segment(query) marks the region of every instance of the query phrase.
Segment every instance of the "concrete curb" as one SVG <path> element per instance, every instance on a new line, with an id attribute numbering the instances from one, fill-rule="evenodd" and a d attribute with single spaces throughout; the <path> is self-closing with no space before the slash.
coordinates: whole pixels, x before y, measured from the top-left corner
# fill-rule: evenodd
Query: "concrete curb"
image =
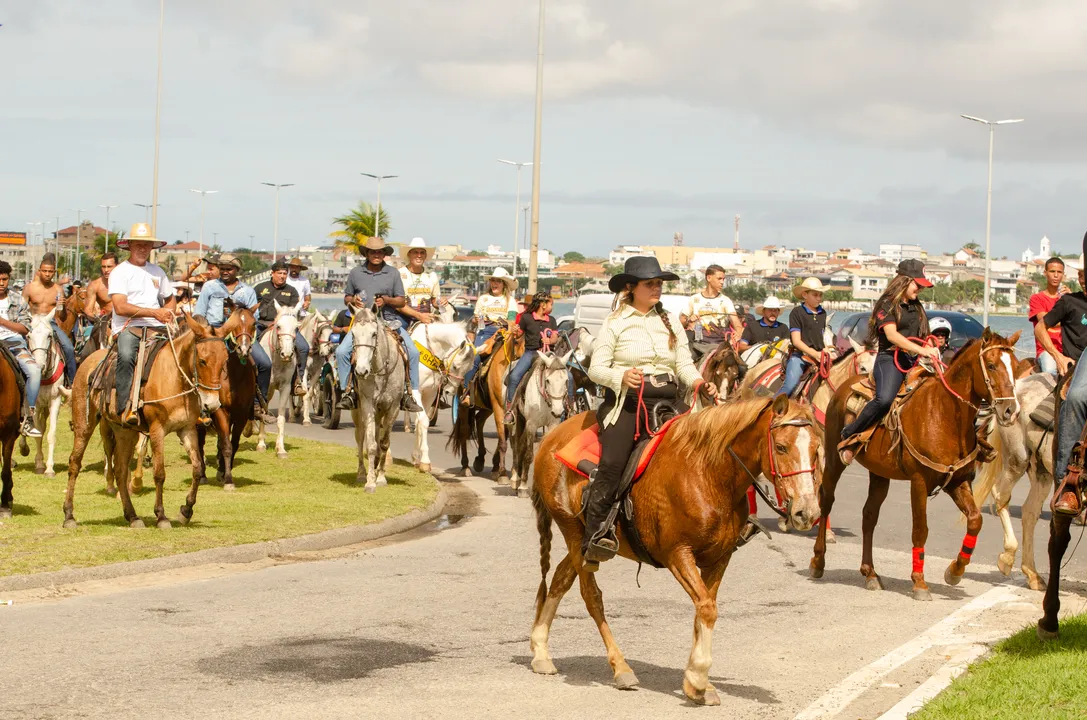
<path id="1" fill-rule="evenodd" d="M 427 508 L 412 510 L 402 515 L 384 520 L 371 525 L 338 528 L 313 534 L 234 546 L 214 548 L 178 555 L 85 568 L 12 576 L 0 578 L 0 592 L 23 590 L 96 580 L 101 580 L 206 564 L 225 564 L 248 563 L 271 557 L 277 557 L 299 552 L 326 550 L 378 539 L 410 530 L 436 519 L 444 509 L 448 496 L 445 487 L 434 478 L 439 488 L 437 496 Z"/>

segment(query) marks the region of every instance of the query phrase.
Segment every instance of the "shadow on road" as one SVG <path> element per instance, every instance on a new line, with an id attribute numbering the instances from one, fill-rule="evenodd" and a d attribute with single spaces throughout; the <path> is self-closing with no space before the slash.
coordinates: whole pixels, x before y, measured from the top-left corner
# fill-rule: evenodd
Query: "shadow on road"
<path id="1" fill-rule="evenodd" d="M 812 579 L 811 582 L 818 584 L 827 583 L 854 587 L 860 590 L 864 590 L 864 580 L 858 569 L 828 569 L 820 580 Z M 926 579 L 930 591 L 933 595 L 953 600 L 963 600 L 971 597 L 963 589 L 943 584 L 943 567 L 938 573 L 926 572 Z M 887 576 L 880 573 L 880 578 L 883 584 L 883 591 L 907 596 L 911 593 L 913 586 L 912 580 Z M 810 577 L 808 567 L 794 571 L 796 574 L 805 577 Z M 971 577 L 976 580 L 980 579 L 976 576 Z"/>

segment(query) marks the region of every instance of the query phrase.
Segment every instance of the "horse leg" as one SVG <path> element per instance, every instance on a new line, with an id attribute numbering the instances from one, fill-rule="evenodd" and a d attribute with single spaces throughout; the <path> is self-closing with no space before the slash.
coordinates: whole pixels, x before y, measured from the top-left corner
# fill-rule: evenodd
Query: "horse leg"
<path id="1" fill-rule="evenodd" d="M 1027 578 L 1029 587 L 1033 590 L 1042 591 L 1046 590 L 1046 582 L 1038 573 L 1035 565 L 1034 536 L 1036 525 L 1041 513 L 1044 502 L 1048 496 L 1051 483 L 1049 475 L 1036 466 L 1028 471 L 1028 476 L 1030 483 L 1030 488 L 1021 508 L 1021 524 L 1023 536 L 1021 564 L 1021 570 Z"/>
<path id="2" fill-rule="evenodd" d="M 113 464 L 113 442 L 112 437 L 109 433 L 107 427 L 108 423 L 104 422 L 99 422 L 98 426 L 104 453 L 104 471 L 106 482 L 106 493 L 111 496 L 116 496 L 117 492 L 116 481 L 116 469 Z M 76 435 L 78 440 L 79 433 L 77 429 Z M 86 446 L 86 440 L 84 443 L 84 451 Z M 82 451 L 80 457 L 80 463 L 82 459 Z M 90 432 L 93 434 L 93 428 Z M 71 467 L 71 459 L 69 465 Z"/>
<path id="3" fill-rule="evenodd" d="M 19 432 L 14 432 L 3 439 L 1 451 L 2 455 L 2 470 L 0 470 L 0 518 L 11 518 L 13 513 L 13 486 L 12 457 L 16 440 L 19 436 Z"/>
<path id="4" fill-rule="evenodd" d="M 74 490 L 88 443 L 98 422 L 91 412 L 92 417 L 88 418 L 86 425 L 80 426 L 77 418 L 74 435 L 73 448 L 69 458 L 68 473 L 68 481 L 63 508 L 65 518 L 63 524 L 64 528 L 74 528 L 78 525 L 74 517 Z M 106 461 L 107 481 L 107 493 L 114 481 L 113 477 L 116 467 L 113 461 L 114 444 L 105 423 L 101 423 L 100 432 Z M 111 496 L 117 492 L 115 485 Z M 74 416 L 79 411 L 73 411 Z M 111 438 L 107 442 L 107 435 Z"/>
<path id="5" fill-rule="evenodd" d="M 258 441 L 255 449 L 262 452 L 267 449 L 266 440 L 266 432 L 264 420 L 257 418 L 252 422 L 255 422 L 257 426 Z M 271 390 L 269 392 L 269 397 L 274 396 Z"/>
<path id="6" fill-rule="evenodd" d="M 282 459 L 287 459 L 287 454 L 284 444 L 285 427 L 287 418 L 287 409 L 289 405 L 291 397 L 291 384 L 289 380 L 283 386 L 279 392 L 279 407 L 277 417 L 277 429 L 276 452 L 277 458 Z"/>
<path id="7" fill-rule="evenodd" d="M 577 548 L 577 556 L 573 557 L 572 565 L 576 568 L 581 594 L 590 615 L 596 623 L 607 651 L 608 662 L 613 672 L 613 677 L 617 688 L 625 690 L 633 689 L 639 684 L 639 680 L 627 663 L 613 636 L 605 616 L 602 593 L 596 582 L 595 573 L 584 570 L 584 562 L 580 556 L 580 547 Z M 574 548 L 570 547 L 571 553 L 567 557 L 573 555 Z"/>
<path id="8" fill-rule="evenodd" d="M 498 439 L 492 468 L 494 473 L 494 479 L 500 482 L 500 484 L 508 484 L 509 480 L 509 476 L 506 469 L 505 460 L 508 447 L 508 436 L 507 429 L 503 421 L 504 415 L 504 407 L 500 407 L 492 411 L 495 422 Z M 503 478 L 507 479 L 505 483 L 501 482 Z"/>
<path id="9" fill-rule="evenodd" d="M 130 528 L 144 528 L 144 524 L 137 514 L 132 504 L 129 488 L 129 481 L 130 465 L 138 432 L 130 430 L 113 431 L 114 437 L 114 467 L 117 472 L 117 484 L 125 520 L 129 522 Z"/>
<path id="10" fill-rule="evenodd" d="M 549 650 L 549 637 L 551 626 L 562 598 L 568 591 L 577 575 L 573 554 L 568 553 L 558 565 L 555 570 L 550 587 L 543 602 L 538 604 L 530 638 L 530 646 L 533 653 L 532 668 L 534 672 L 541 674 L 554 674 L 558 672 L 552 660 Z"/>
<path id="11" fill-rule="evenodd" d="M 46 430 L 46 446 L 45 471 L 44 473 L 46 478 L 55 478 L 56 474 L 54 468 L 54 458 L 59 411 L 64 397 L 58 393 L 51 400 L 49 404 L 48 424 Z"/>
<path id="12" fill-rule="evenodd" d="M 970 486 L 972 475 L 956 485 L 950 494 L 959 510 L 966 516 L 967 524 L 967 532 L 964 538 L 960 552 L 945 571 L 944 579 L 947 584 L 958 585 L 971 559 L 982 524 L 981 514 L 974 502 Z"/>
<path id="13" fill-rule="evenodd" d="M 695 604 L 694 628 L 692 648 L 684 674 L 683 687 L 684 693 L 692 702 L 702 705 L 720 705 L 720 699 L 715 689 L 709 682 L 709 672 L 712 662 L 712 636 L 717 617 L 716 592 L 728 561 L 723 561 L 704 573 L 700 573 L 691 551 L 687 549 L 681 549 L 674 553 L 668 567 Z M 707 581 L 712 590 L 707 587 Z"/>
<path id="14" fill-rule="evenodd" d="M 358 458 L 356 481 L 356 485 L 364 485 L 368 470 L 366 455 L 366 447 L 364 443 L 365 433 L 365 425 L 368 421 L 360 410 L 356 408 L 351 411 Z"/>
<path id="15" fill-rule="evenodd" d="M 875 591 L 884 589 L 882 583 L 874 569 L 873 552 L 873 545 L 874 531 L 878 521 L 880 509 L 887 496 L 889 488 L 889 479 L 870 472 L 869 490 L 867 499 L 862 512 L 862 528 L 863 540 L 862 561 L 860 572 L 866 579 L 865 583 L 866 589 Z M 916 508 L 914 514 L 914 525 L 916 533 Z"/>
<path id="16" fill-rule="evenodd" d="M 1039 639 L 1044 641 L 1059 638 L 1058 616 L 1060 608 L 1059 587 L 1061 562 L 1070 542 L 1070 529 L 1072 517 L 1053 512 L 1050 522 L 1049 557 L 1050 567 L 1049 580 L 1042 603 L 1044 614 L 1037 624 L 1036 632 Z"/>
<path id="17" fill-rule="evenodd" d="M 193 515 L 193 508 L 197 499 L 200 478 L 205 476 L 204 458 L 203 454 L 197 443 L 195 428 L 188 427 L 178 432 L 182 444 L 188 453 L 192 467 L 192 481 L 189 493 L 186 498 L 186 503 L 180 507 L 177 522 L 182 525 L 188 525 Z"/>
<path id="18" fill-rule="evenodd" d="M 143 480 L 145 460 L 148 456 L 147 450 L 149 439 L 146 435 L 140 434 L 136 446 L 136 464 L 135 471 L 132 476 L 130 487 L 130 492 L 135 493 L 143 489 Z"/>
<path id="19" fill-rule="evenodd" d="M 477 454 L 472 464 L 472 471 L 478 474 L 482 473 L 484 468 L 486 451 L 484 437 L 484 427 L 487 415 L 481 410 L 477 409 L 473 411 L 471 432 L 473 432 L 477 443 Z"/>
<path id="20" fill-rule="evenodd" d="M 1014 565 L 1015 557 L 1019 548 L 1019 544 L 1015 534 L 1007 504 L 1003 504 L 996 512 L 1001 524 L 1003 535 L 1003 544 L 1004 550 L 998 555 L 998 569 L 1006 577 L 1010 575 Z"/>
<path id="21" fill-rule="evenodd" d="M 820 494 L 821 520 L 818 524 L 817 535 L 809 570 L 811 577 L 817 579 L 823 576 L 825 568 L 826 547 L 828 542 L 829 520 L 829 515 L 834 504 L 836 487 L 845 468 L 836 452 L 827 452 Z M 827 437 L 836 437 L 831 434 Z"/>
<path id="22" fill-rule="evenodd" d="M 165 469 L 164 446 L 165 434 L 159 426 L 152 426 L 149 434 L 152 451 L 153 473 L 155 485 L 155 500 L 154 511 L 156 518 L 156 524 L 159 529 L 171 529 L 171 524 L 165 514 L 163 504 L 163 493 L 166 473 Z M 201 453 L 199 468 L 201 478 L 203 475 L 203 458 Z M 198 465 L 194 462 L 192 470 L 197 471 Z"/>
<path id="23" fill-rule="evenodd" d="M 230 419 L 227 408 L 221 407 L 213 415 L 213 420 L 216 426 L 217 436 L 217 473 L 216 480 L 222 483 L 225 490 L 234 490 L 232 475 L 232 466 L 234 454 Z"/>
<path id="24" fill-rule="evenodd" d="M 46 469 L 44 461 L 43 443 L 45 442 L 45 433 L 48 429 L 47 424 L 48 409 L 51 399 L 49 396 L 40 398 L 34 417 L 34 426 L 44 433 L 34 439 L 35 448 L 34 469 L 34 474 L 43 474 Z M 51 390 L 48 394 L 43 392 L 42 395 L 46 395 L 51 394 Z"/>
<path id="25" fill-rule="evenodd" d="M 376 492 L 376 485 L 378 468 L 383 461 L 383 456 L 378 455 L 377 435 L 375 425 L 377 421 L 372 408 L 364 408 L 363 414 L 368 416 L 364 433 L 364 440 L 367 457 L 367 470 L 365 492 L 370 493 Z"/>

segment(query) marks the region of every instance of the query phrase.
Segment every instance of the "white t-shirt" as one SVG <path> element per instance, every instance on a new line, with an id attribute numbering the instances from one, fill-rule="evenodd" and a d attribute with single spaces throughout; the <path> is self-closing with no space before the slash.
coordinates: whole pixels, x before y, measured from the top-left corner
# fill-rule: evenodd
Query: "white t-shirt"
<path id="1" fill-rule="evenodd" d="M 11 301 L 11 297 L 10 294 L 1 300 L 0 298 L 0 317 L 6 320 L 10 319 L 8 314 L 9 312 Z M 21 338 L 21 335 L 0 325 L 0 340 L 5 340 L 13 338 Z"/>
<path id="2" fill-rule="evenodd" d="M 483 319 L 488 322 L 494 322 L 507 319 L 510 312 L 516 314 L 518 310 L 517 302 L 512 296 L 500 295 L 496 296 L 489 293 L 479 296 L 475 309 L 475 316 Z"/>
<path id="3" fill-rule="evenodd" d="M 414 309 L 419 310 L 426 302 L 431 310 L 435 309 L 436 302 L 441 296 L 439 281 L 437 273 L 433 271 L 427 271 L 417 274 L 413 273 L 406 267 L 401 267 L 399 271 L 409 306 Z"/>
<path id="4" fill-rule="evenodd" d="M 174 288 L 164 271 L 158 266 L 149 262 L 142 266 L 137 266 L 125 261 L 115 268 L 109 276 L 108 291 L 110 295 L 119 294 L 126 295 L 128 303 L 142 308 L 157 309 L 161 307 L 163 302 L 173 296 Z M 112 333 L 117 334 L 125 327 L 163 327 L 163 323 L 149 316 L 143 316 L 132 318 L 120 316 L 115 312 L 112 318 Z"/>
<path id="5" fill-rule="evenodd" d="M 701 291 L 691 296 L 689 300 L 687 312 L 688 317 L 697 316 L 704 330 L 709 330 L 715 324 L 722 332 L 730 327 L 729 316 L 737 313 L 732 299 L 722 293 L 714 298 L 706 298 Z"/>
<path id="6" fill-rule="evenodd" d="M 286 282 L 297 290 L 300 300 L 304 300 L 307 295 L 311 295 L 311 284 L 308 278 L 301 275 L 297 278 L 293 278 L 288 275 L 287 281 Z"/>

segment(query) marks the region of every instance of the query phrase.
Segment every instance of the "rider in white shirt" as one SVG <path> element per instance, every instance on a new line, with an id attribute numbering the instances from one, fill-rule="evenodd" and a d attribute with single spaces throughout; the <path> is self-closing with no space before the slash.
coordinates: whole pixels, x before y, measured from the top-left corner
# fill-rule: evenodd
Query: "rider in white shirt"
<path id="1" fill-rule="evenodd" d="M 435 271 L 425 270 L 425 264 L 429 257 L 431 250 L 422 238 L 414 238 L 409 245 L 399 247 L 401 257 L 407 264 L 398 270 L 406 293 L 407 305 L 399 311 L 404 315 L 413 320 L 426 323 L 432 323 L 440 305 L 445 305 L 446 301 L 442 300 L 438 275 Z"/>
<path id="2" fill-rule="evenodd" d="M 302 274 L 307 268 L 299 257 L 295 257 L 288 261 L 288 272 L 287 283 L 296 290 L 302 303 L 302 307 L 298 315 L 300 320 L 304 318 L 308 312 L 312 298 L 312 290 L 310 280 Z"/>
<path id="3" fill-rule="evenodd" d="M 734 337 L 738 338 L 743 331 L 743 326 L 732 300 L 722 292 L 725 276 L 724 268 L 717 265 L 710 265 L 705 272 L 707 285 L 705 289 L 691 296 L 688 303 L 687 312 L 680 318 L 686 330 L 696 330 L 696 326 L 701 326 L 701 337 L 718 341 L 724 338 L 726 330 L 731 327 Z"/>

